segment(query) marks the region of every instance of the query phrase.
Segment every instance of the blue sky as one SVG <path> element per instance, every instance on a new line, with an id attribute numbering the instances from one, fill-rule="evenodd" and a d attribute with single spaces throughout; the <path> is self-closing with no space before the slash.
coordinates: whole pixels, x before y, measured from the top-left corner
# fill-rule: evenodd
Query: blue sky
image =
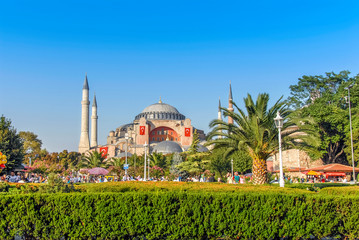
<path id="1" fill-rule="evenodd" d="M 225 106 L 228 96 L 228 83 L 232 81 L 234 99 L 240 106 L 247 92 L 255 96 L 262 92 L 268 92 L 273 102 L 281 96 L 288 97 L 290 84 L 295 84 L 301 75 L 316 75 L 331 71 L 349 70 L 354 74 L 359 74 L 359 1 L 181 1 L 15 1 L 0 1 L 0 113 L 11 119 L 18 131 L 31 131 L 39 135 L 44 147 L 50 151 L 77 150 L 80 135 L 81 93 L 86 71 L 89 79 L 91 101 L 95 91 L 97 96 L 99 120 L 99 143 L 104 144 L 109 131 L 125 123 L 131 122 L 137 114 L 150 104 L 157 102 L 161 95 L 164 102 L 173 105 L 182 113 L 191 119 L 195 127 L 208 131 L 208 123 L 217 116 L 218 97 Z"/>

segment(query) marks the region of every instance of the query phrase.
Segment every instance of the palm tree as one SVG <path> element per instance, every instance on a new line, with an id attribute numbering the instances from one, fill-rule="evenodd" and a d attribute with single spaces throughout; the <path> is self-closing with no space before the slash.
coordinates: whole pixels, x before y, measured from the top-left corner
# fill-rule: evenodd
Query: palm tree
<path id="1" fill-rule="evenodd" d="M 294 123 L 288 117 L 290 113 L 284 102 L 279 99 L 272 107 L 268 108 L 269 95 L 265 93 L 258 96 L 255 103 L 249 93 L 244 100 L 246 112 L 242 111 L 233 101 L 233 104 L 238 113 L 229 111 L 223 107 L 224 116 L 229 116 L 233 118 L 234 123 L 230 124 L 220 120 L 214 120 L 210 123 L 211 131 L 208 136 L 209 141 L 207 145 L 214 144 L 214 148 L 226 148 L 225 156 L 230 155 L 237 151 L 242 150 L 246 151 L 253 160 L 252 171 L 254 184 L 263 184 L 267 182 L 267 172 L 266 159 L 278 150 L 278 131 L 275 126 L 274 119 L 278 110 L 285 121 L 282 133 L 283 141 L 288 141 L 295 145 L 304 144 L 304 141 L 295 141 L 289 136 L 299 131 L 299 127 L 293 128 Z"/>
<path id="2" fill-rule="evenodd" d="M 125 160 L 119 157 L 115 158 L 116 157 L 112 158 L 107 162 L 108 167 L 109 166 L 119 167 L 123 167 L 123 164 L 125 164 Z"/>
<path id="3" fill-rule="evenodd" d="M 153 152 L 153 153 L 149 155 L 150 163 L 150 164 L 152 167 L 155 166 L 162 168 L 166 168 L 166 156 L 165 156 L 161 153 Z"/>
<path id="4" fill-rule="evenodd" d="M 102 155 L 100 152 L 95 151 L 93 152 L 89 152 L 83 155 L 81 161 L 82 168 L 83 167 L 88 168 L 88 169 L 98 167 L 103 167 L 103 168 L 107 167 L 106 159 Z"/>

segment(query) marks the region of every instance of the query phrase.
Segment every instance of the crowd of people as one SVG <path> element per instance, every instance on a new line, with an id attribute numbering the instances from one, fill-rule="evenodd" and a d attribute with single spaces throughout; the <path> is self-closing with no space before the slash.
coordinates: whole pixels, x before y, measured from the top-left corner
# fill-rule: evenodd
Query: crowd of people
<path id="1" fill-rule="evenodd" d="M 58 174 L 59 177 L 63 179 L 64 183 L 97 183 L 108 182 L 131 181 L 168 181 L 191 182 L 218 182 L 235 184 L 236 183 L 244 183 L 246 178 L 242 175 L 239 175 L 238 172 L 235 172 L 233 177 L 229 172 L 227 175 L 227 179 L 215 178 L 215 173 L 207 174 L 203 174 L 196 176 L 191 177 L 189 176 L 179 176 L 174 179 L 170 179 L 168 176 L 156 177 L 152 176 L 145 179 L 141 176 L 131 176 L 131 175 L 119 177 L 120 176 L 110 176 L 82 174 L 73 174 L 65 176 Z M 12 172 L 9 174 L 2 174 L 0 178 L 0 182 L 19 183 L 47 183 L 48 176 L 44 174 L 37 173 L 21 172 Z"/>
<path id="2" fill-rule="evenodd" d="M 226 179 L 219 178 L 215 179 L 215 173 L 206 174 L 202 174 L 197 176 L 189 177 L 179 176 L 175 179 L 171 179 L 167 176 L 158 177 L 158 178 L 152 176 L 145 179 L 141 176 L 136 177 L 131 175 L 119 177 L 120 176 L 104 176 L 100 175 L 78 174 L 73 174 L 65 176 L 59 174 L 58 176 L 63 179 L 64 183 L 97 183 L 108 182 L 131 181 L 168 181 L 191 182 L 219 182 L 233 184 L 243 184 L 250 181 L 252 177 L 244 175 L 240 175 L 237 171 L 232 174 L 227 172 Z M 18 183 L 46 183 L 48 176 L 41 174 L 36 173 L 20 172 L 11 172 L 9 175 L 5 174 L 1 175 L 0 180 L 1 182 Z M 346 183 L 348 180 L 344 177 L 339 177 L 328 179 L 321 177 L 316 177 L 310 176 L 298 178 L 294 178 L 289 176 L 285 176 L 286 182 L 293 183 L 312 183 L 337 182 Z M 278 178 L 276 176 L 271 183 L 278 183 Z"/>

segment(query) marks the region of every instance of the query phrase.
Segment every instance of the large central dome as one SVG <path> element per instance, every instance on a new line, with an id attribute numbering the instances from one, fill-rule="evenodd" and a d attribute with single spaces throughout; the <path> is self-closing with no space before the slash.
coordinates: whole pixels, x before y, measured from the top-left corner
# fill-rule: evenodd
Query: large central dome
<path id="1" fill-rule="evenodd" d="M 167 120 L 184 120 L 185 116 L 180 113 L 179 112 L 176 108 L 168 104 L 162 103 L 161 99 L 159 102 L 148 106 L 139 114 L 134 118 L 137 120 L 143 117 L 146 119 Z"/>
<path id="2" fill-rule="evenodd" d="M 150 105 L 143 110 L 142 113 L 157 112 L 177 113 L 179 113 L 179 111 L 174 107 L 170 105 L 163 103 L 156 103 L 151 105 Z"/>

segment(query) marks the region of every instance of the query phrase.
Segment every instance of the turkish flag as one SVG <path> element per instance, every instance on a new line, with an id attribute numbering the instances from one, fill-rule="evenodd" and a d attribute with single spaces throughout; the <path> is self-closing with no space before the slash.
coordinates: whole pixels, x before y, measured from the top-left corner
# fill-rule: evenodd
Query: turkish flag
<path id="1" fill-rule="evenodd" d="M 191 128 L 185 128 L 185 137 L 190 137 L 191 136 L 190 129 Z"/>
<path id="2" fill-rule="evenodd" d="M 140 126 L 140 135 L 145 135 L 145 126 Z"/>
<path id="3" fill-rule="evenodd" d="M 101 147 L 100 150 L 101 156 L 105 158 L 106 160 L 108 153 L 108 147 Z"/>

